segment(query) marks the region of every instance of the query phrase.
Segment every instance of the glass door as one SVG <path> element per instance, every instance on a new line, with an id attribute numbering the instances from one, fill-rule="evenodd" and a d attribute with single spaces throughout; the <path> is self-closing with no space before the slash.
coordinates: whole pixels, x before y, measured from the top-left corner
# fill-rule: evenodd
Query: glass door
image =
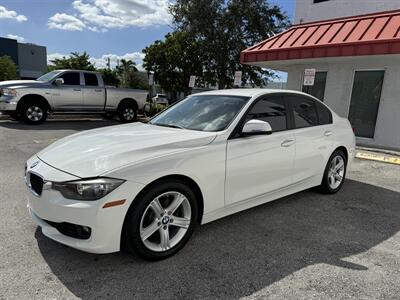
<path id="1" fill-rule="evenodd" d="M 350 108 L 348 117 L 354 129 L 356 136 L 361 137 L 370 138 L 374 137 L 375 128 L 379 106 L 383 82 L 384 76 L 384 71 L 355 71 L 353 86 L 350 104 Z"/>

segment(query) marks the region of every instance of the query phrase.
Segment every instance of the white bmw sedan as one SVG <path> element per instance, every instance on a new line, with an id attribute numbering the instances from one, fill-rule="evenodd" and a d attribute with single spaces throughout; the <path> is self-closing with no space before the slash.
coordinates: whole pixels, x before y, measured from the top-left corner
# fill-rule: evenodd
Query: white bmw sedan
<path id="1" fill-rule="evenodd" d="M 183 247 L 198 224 L 204 224 L 223 217 L 316 186 L 325 193 L 334 193 L 340 190 L 345 178 L 347 167 L 355 152 L 355 138 L 348 120 L 340 117 L 317 99 L 301 92 L 260 89 L 235 89 L 208 92 L 192 95 L 167 109 L 150 120 L 147 124 L 139 123 L 95 129 L 75 134 L 57 141 L 28 160 L 25 173 L 28 190 L 28 209 L 33 219 L 42 229 L 44 235 L 63 244 L 91 253 L 107 253 L 119 251 L 123 246 L 145 258 L 155 260 L 173 255 Z"/>

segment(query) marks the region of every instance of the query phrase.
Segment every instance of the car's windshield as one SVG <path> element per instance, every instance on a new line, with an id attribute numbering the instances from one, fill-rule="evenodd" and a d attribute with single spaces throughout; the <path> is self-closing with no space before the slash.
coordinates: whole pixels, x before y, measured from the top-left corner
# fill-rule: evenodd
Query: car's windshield
<path id="1" fill-rule="evenodd" d="M 48 73 L 47 73 L 36 79 L 36 81 L 41 81 L 46 82 L 50 81 L 56 77 L 56 76 L 62 72 L 63 71 L 57 70 L 53 71 L 52 71 Z"/>
<path id="2" fill-rule="evenodd" d="M 224 95 L 195 95 L 187 98 L 174 105 L 151 120 L 149 123 L 155 125 L 180 128 L 203 131 L 220 131 L 226 129 L 238 113 L 250 98 L 251 97 L 247 97 Z"/>

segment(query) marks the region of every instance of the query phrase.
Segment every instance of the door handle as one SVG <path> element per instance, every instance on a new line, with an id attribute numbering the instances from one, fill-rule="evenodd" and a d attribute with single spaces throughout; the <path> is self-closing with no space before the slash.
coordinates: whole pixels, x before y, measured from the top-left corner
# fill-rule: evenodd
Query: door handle
<path id="1" fill-rule="evenodd" d="M 325 131 L 324 134 L 326 136 L 330 136 L 334 133 L 331 131 Z"/>
<path id="2" fill-rule="evenodd" d="M 295 142 L 294 140 L 284 140 L 281 144 L 282 147 L 288 147 L 292 146 Z"/>
<path id="3" fill-rule="evenodd" d="M 81 89 L 79 88 L 75 88 L 72 90 L 77 91 L 81 91 Z"/>

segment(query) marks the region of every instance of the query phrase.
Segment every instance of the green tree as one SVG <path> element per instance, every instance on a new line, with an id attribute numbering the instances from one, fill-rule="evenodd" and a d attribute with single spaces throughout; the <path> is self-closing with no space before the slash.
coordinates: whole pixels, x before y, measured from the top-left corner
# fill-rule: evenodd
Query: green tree
<path id="1" fill-rule="evenodd" d="M 196 42 L 188 32 L 182 31 L 176 31 L 166 35 L 164 41 L 159 40 L 144 49 L 143 52 L 145 55 L 143 66 L 149 72 L 154 72 L 154 79 L 164 90 L 189 93 L 188 84 L 190 75 L 194 75 L 199 76 L 199 85 L 204 84 L 203 67 L 200 42 Z"/>
<path id="2" fill-rule="evenodd" d="M 15 64 L 12 59 L 8 56 L 1 56 L 0 59 L 0 81 L 11 80 L 16 79 L 18 78 L 17 73 L 17 68 Z"/>
<path id="3" fill-rule="evenodd" d="M 86 51 L 81 54 L 78 52 L 71 52 L 70 56 L 69 57 L 57 58 L 53 60 L 51 60 L 51 64 L 48 68 L 49 70 L 66 69 L 86 70 L 91 71 L 95 71 L 96 69 L 94 65 L 90 62 L 90 56 Z"/>
<path id="4" fill-rule="evenodd" d="M 116 86 L 117 88 L 120 84 L 120 81 L 118 71 L 114 69 L 104 68 L 105 69 L 100 69 L 97 71 L 101 72 L 104 82 L 105 85 Z"/>
<path id="5" fill-rule="evenodd" d="M 135 87 L 137 79 L 135 75 L 136 72 L 138 71 L 136 67 L 136 63 L 134 61 L 130 60 L 121 59 L 120 64 L 121 65 L 117 66 L 117 71 L 120 77 L 121 85 L 123 87 L 127 88 L 131 87 Z"/>
<path id="6" fill-rule="evenodd" d="M 211 84 L 218 84 L 219 88 L 233 87 L 234 72 L 240 69 L 243 73 L 242 81 L 254 85 L 263 85 L 265 77 L 272 75 L 264 69 L 240 64 L 240 55 L 241 51 L 285 29 L 289 24 L 287 16 L 282 12 L 278 6 L 271 5 L 265 0 L 178 0 L 170 6 L 170 11 L 173 17 L 175 31 L 189 34 L 202 50 L 203 72 L 206 81 Z"/>

